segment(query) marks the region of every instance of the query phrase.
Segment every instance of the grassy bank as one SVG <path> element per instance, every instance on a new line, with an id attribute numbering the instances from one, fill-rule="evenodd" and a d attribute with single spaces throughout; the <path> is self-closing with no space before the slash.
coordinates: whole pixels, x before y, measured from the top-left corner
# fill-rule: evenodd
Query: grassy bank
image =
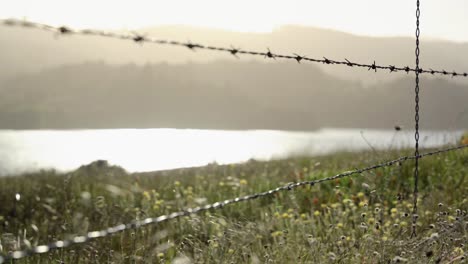
<path id="1" fill-rule="evenodd" d="M 394 261 L 408 261 L 413 263 L 460 262 L 467 251 L 468 167 L 468 151 L 464 150 L 426 158 L 421 161 L 420 200 L 417 238 L 410 240 L 413 180 L 412 161 L 352 177 L 280 193 L 273 196 L 226 207 L 222 209 L 117 234 L 88 243 L 21 260 L 14 263 L 135 263 L 386 263 Z M 266 162 L 251 161 L 244 164 L 222 166 L 214 164 L 204 167 L 151 173 L 129 174 L 120 168 L 109 165 L 105 162 L 97 162 L 65 174 L 48 171 L 19 176 L 0 178 L 0 229 L 1 253 L 64 238 L 109 226 L 164 214 L 217 201 L 270 189 L 289 182 L 317 179 L 411 153 L 411 151 L 374 153 L 368 152 L 358 154 L 344 153 L 321 157 L 304 157 Z"/>

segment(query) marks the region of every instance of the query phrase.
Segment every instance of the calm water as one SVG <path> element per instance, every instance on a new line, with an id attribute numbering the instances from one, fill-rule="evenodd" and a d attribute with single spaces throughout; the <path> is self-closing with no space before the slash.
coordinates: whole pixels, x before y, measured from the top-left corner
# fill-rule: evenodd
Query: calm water
<path id="1" fill-rule="evenodd" d="M 314 132 L 255 131 L 186 130 L 178 129 L 112 129 L 108 130 L 40 131 L 22 131 L 0 130 L 0 175 L 13 174 L 45 168 L 54 168 L 61 171 L 70 170 L 99 159 L 107 160 L 112 164 L 120 165 L 130 172 L 157 170 L 204 165 L 214 161 L 221 164 L 240 162 L 253 158 L 262 160 L 285 157 L 298 154 L 320 155 L 340 151 L 354 151 L 370 149 L 369 145 L 376 149 L 411 147 L 414 143 L 412 132 L 405 132 L 366 130 L 325 129 Z M 421 133 L 422 147 L 434 147 L 449 143 L 453 143 L 461 137 L 461 132 L 426 132 Z"/>

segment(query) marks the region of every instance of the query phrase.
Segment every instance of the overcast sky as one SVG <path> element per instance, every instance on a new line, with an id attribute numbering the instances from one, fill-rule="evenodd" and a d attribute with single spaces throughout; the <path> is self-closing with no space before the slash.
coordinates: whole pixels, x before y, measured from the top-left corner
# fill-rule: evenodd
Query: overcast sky
<path id="1" fill-rule="evenodd" d="M 282 25 L 291 24 L 330 28 L 362 35 L 381 36 L 414 36 L 416 0 L 267 0 L 125 0 L 14 0 L 2 2 L 0 10 L 0 18 L 20 18 L 58 25 L 68 25 L 81 28 L 86 27 L 109 29 L 137 29 L 143 27 L 173 24 L 179 24 L 251 32 L 268 32 Z M 421 27 L 423 36 L 458 41 L 468 41 L 468 0 L 421 0 Z"/>

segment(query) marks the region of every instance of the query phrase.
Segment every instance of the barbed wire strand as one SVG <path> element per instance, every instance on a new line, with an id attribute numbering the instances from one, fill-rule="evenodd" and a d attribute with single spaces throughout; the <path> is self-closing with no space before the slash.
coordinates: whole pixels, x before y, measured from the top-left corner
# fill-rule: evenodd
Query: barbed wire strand
<path id="1" fill-rule="evenodd" d="M 350 67 L 366 68 L 375 72 L 379 70 L 388 70 L 389 73 L 396 72 L 404 72 L 408 73 L 418 71 L 419 74 L 441 75 L 455 77 L 468 77 L 468 73 L 464 72 L 463 73 L 455 71 L 437 70 L 430 69 L 414 68 L 391 65 L 385 66 L 376 64 L 375 59 L 373 64 L 352 62 L 345 58 L 343 61 L 330 59 L 323 57 L 323 59 L 312 58 L 294 53 L 291 55 L 280 54 L 271 52 L 268 48 L 266 52 L 245 50 L 231 46 L 230 48 L 206 45 L 189 42 L 185 42 L 159 39 L 138 33 L 128 34 L 92 29 L 76 29 L 66 26 L 62 26 L 58 27 L 46 24 L 14 19 L 0 19 L 0 23 L 7 26 L 16 26 L 28 28 L 34 28 L 54 32 L 63 35 L 72 35 L 70 34 L 106 37 L 115 39 L 128 40 L 138 43 L 150 43 L 162 45 L 167 45 L 185 47 L 191 50 L 207 50 L 228 53 L 239 59 L 238 55 L 262 56 L 266 59 L 282 59 L 293 60 L 299 63 L 304 61 L 309 62 L 320 63 L 330 65 L 342 65 Z"/>
<path id="2" fill-rule="evenodd" d="M 143 220 L 135 220 L 126 224 L 122 224 L 96 231 L 89 232 L 85 235 L 77 236 L 70 239 L 56 241 L 46 244 L 33 247 L 25 250 L 15 251 L 5 256 L 0 256 L 0 264 L 10 260 L 19 259 L 32 255 L 41 254 L 46 253 L 54 249 L 65 248 L 77 244 L 86 243 L 97 238 L 105 237 L 110 235 L 130 229 L 134 229 L 153 224 L 157 224 L 181 217 L 199 213 L 205 211 L 221 208 L 230 204 L 234 204 L 272 195 L 282 191 L 289 191 L 305 185 L 313 186 L 317 184 L 351 176 L 355 174 L 361 174 L 365 172 L 393 165 L 408 160 L 430 156 L 462 149 L 468 148 L 468 144 L 430 152 L 417 156 L 404 156 L 390 161 L 351 171 L 344 172 L 333 176 L 315 180 L 292 183 L 262 192 L 217 202 L 204 206 L 186 209 L 185 210 L 153 218 L 147 218 Z"/>
<path id="3" fill-rule="evenodd" d="M 416 64 L 415 79 L 415 136 L 414 134 L 415 142 L 415 151 L 414 156 L 416 157 L 415 160 L 414 178 L 413 207 L 412 227 L 411 238 L 415 237 L 417 235 L 416 233 L 417 211 L 418 188 L 419 168 L 419 113 L 420 106 L 419 105 L 419 93 L 420 89 L 419 84 L 419 63 L 420 49 L 419 45 L 420 29 L 420 0 L 417 0 L 416 3 L 417 7 L 416 12 L 416 31 L 415 33 L 416 37 L 415 60 Z"/>

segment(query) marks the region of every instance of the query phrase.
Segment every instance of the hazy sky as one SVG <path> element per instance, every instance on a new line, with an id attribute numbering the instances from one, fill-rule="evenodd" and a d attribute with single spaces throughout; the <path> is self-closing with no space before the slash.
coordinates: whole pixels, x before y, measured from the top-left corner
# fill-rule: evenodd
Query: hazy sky
<path id="1" fill-rule="evenodd" d="M 307 25 L 335 29 L 363 35 L 382 36 L 414 36 L 416 0 L 269 0 L 125 0 L 16 0 L 2 2 L 0 10 L 0 18 L 21 18 L 59 25 L 70 25 L 75 27 L 118 28 L 132 29 L 150 26 L 177 24 L 219 28 L 238 31 L 268 32 L 281 25 L 290 24 Z M 423 36 L 460 41 L 468 41 L 468 0 L 421 0 L 421 24 Z"/>

